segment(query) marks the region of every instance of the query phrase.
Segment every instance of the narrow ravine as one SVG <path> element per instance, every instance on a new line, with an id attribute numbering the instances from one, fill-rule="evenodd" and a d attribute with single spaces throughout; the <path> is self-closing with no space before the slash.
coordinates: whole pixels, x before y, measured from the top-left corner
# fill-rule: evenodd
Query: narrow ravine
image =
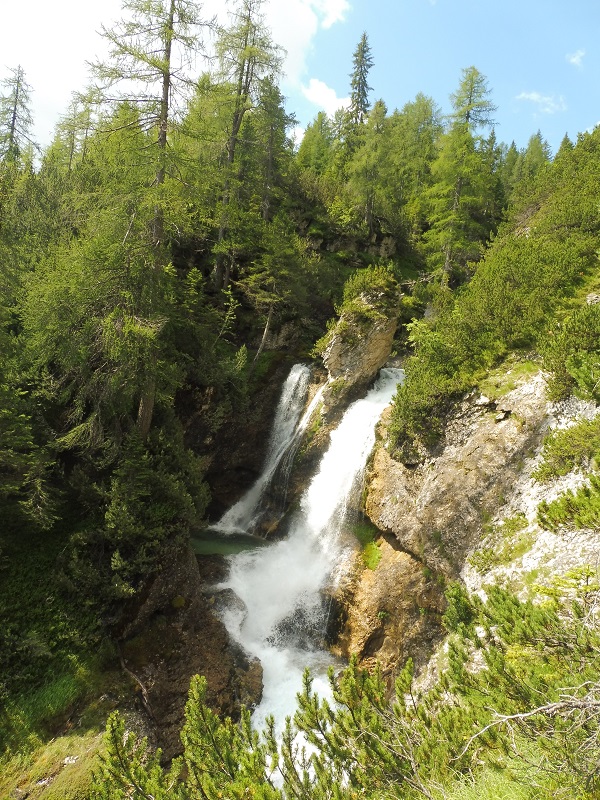
<path id="1" fill-rule="evenodd" d="M 223 612 L 223 619 L 232 637 L 251 655 L 259 659 L 263 667 L 264 697 L 254 714 L 255 722 L 260 725 L 267 715 L 273 715 L 279 725 L 294 710 L 296 694 L 301 688 L 303 671 L 308 665 L 315 678 L 315 689 L 326 695 L 326 671 L 333 659 L 323 645 L 328 609 L 323 590 L 334 583 L 344 547 L 341 532 L 349 502 L 360 483 L 360 478 L 375 441 L 375 427 L 383 410 L 389 403 L 404 374 L 399 369 L 383 369 L 378 380 L 366 397 L 353 403 L 346 411 L 337 429 L 332 432 L 330 446 L 302 497 L 299 508 L 291 522 L 287 536 L 267 547 L 229 556 L 230 574 L 220 588 L 231 590 L 235 596 Z M 222 531 L 228 517 L 230 525 L 234 516 L 228 511 L 219 524 Z M 269 457 L 264 471 L 275 471 Z M 242 517 L 236 510 L 236 530 Z M 264 488 L 269 479 L 256 481 Z M 299 424 L 307 424 L 306 413 Z M 246 516 L 251 520 L 256 509 Z"/>

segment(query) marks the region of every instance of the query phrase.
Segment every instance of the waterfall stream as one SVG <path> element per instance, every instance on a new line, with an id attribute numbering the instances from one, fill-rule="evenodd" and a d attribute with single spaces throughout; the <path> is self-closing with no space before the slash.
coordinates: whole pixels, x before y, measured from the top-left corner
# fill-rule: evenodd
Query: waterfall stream
<path id="1" fill-rule="evenodd" d="M 306 425 L 315 406 L 315 399 L 302 417 L 310 376 L 310 370 L 306 365 L 296 364 L 292 368 L 284 384 L 273 423 L 263 471 L 252 487 L 223 516 L 212 528 L 225 534 L 254 532 L 261 518 L 261 500 L 279 468 L 283 467 L 283 471 L 289 473 L 295 449 L 294 442 L 299 440 L 300 436 Z"/>
<path id="2" fill-rule="evenodd" d="M 346 411 L 337 429 L 331 432 L 331 443 L 301 500 L 286 537 L 268 546 L 229 557 L 230 574 L 220 588 L 232 590 L 236 600 L 230 601 L 222 613 L 224 622 L 233 638 L 250 654 L 261 661 L 263 669 L 263 700 L 253 714 L 256 724 L 260 725 L 269 714 L 280 724 L 294 711 L 297 692 L 301 691 L 303 670 L 308 666 L 313 674 L 315 689 L 322 695 L 328 695 L 326 671 L 333 658 L 323 647 L 328 611 L 323 590 L 335 583 L 338 568 L 344 548 L 342 527 L 348 504 L 357 485 L 375 441 L 375 427 L 383 410 L 389 403 L 403 375 L 400 369 L 383 369 L 377 382 L 366 397 L 353 403 Z M 257 498 L 271 479 L 263 474 L 256 483 L 262 486 L 255 494 L 255 486 L 242 501 L 248 505 L 244 513 L 235 505 L 222 519 L 218 525 L 239 526 L 251 522 L 256 512 Z M 300 412 L 296 414 L 295 430 L 308 424 L 308 410 L 299 422 Z M 268 457 L 264 472 L 274 473 L 273 459 Z M 269 452 L 278 453 L 279 462 L 284 455 L 274 443 Z M 286 436 L 289 443 L 293 440 L 293 432 Z M 246 498 L 254 496 L 254 507 Z"/>

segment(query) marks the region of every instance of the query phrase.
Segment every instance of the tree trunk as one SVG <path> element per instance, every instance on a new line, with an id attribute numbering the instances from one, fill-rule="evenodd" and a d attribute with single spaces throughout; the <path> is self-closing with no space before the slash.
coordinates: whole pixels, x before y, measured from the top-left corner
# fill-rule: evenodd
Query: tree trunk
<path id="1" fill-rule="evenodd" d="M 156 365 L 154 361 L 152 373 L 147 379 L 142 392 L 138 409 L 137 424 L 142 440 L 146 439 L 151 426 L 155 401 L 156 387 L 156 375 L 155 373 Z"/>
<path id="2" fill-rule="evenodd" d="M 271 304 L 269 310 L 267 319 L 260 344 L 256 354 L 253 360 L 253 365 L 256 363 L 262 352 L 264 348 L 273 314 L 274 304 Z"/>

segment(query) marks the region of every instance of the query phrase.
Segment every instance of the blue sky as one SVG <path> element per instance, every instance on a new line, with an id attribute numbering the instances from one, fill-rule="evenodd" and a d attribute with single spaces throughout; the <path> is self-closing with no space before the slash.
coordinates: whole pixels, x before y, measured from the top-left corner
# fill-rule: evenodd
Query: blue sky
<path id="1" fill-rule="evenodd" d="M 275 39 L 287 49 L 286 76 L 282 86 L 289 111 L 296 114 L 300 129 L 306 126 L 321 108 L 331 113 L 348 96 L 352 54 L 363 31 L 367 32 L 375 64 L 370 74 L 373 99 L 383 98 L 391 110 L 413 99 L 419 91 L 432 97 L 446 113 L 450 110 L 449 94 L 457 89 L 463 68 L 473 65 L 487 77 L 497 111 L 495 115 L 498 139 L 522 147 L 539 128 L 555 151 L 566 131 L 572 137 L 600 122 L 600 2 L 594 0 L 324 0 L 265 0 L 264 10 Z M 102 41 L 96 33 L 102 23 L 109 25 L 120 16 L 120 0 L 22 0 L 3 9 L 0 36 L 0 79 L 7 74 L 6 68 L 22 64 L 32 88 L 36 138 L 42 145 L 48 143 L 59 115 L 64 112 L 73 91 L 84 88 L 87 79 L 85 61 L 102 52 Z M 223 0 L 207 0 L 201 5 L 207 14 L 215 12 L 224 20 L 229 5 Z"/>
<path id="2" fill-rule="evenodd" d="M 390 109 L 400 108 L 420 91 L 432 97 L 447 113 L 450 109 L 449 96 L 458 86 L 463 68 L 473 65 L 488 78 L 492 100 L 498 109 L 495 115 L 498 138 L 509 143 L 514 139 L 519 147 L 526 146 L 529 137 L 539 129 L 555 150 L 567 131 L 572 138 L 600 121 L 600 3 L 596 0 L 443 0 L 396 0 L 392 3 L 375 0 L 351 0 L 345 21 L 317 34 L 307 61 L 308 73 L 316 76 L 340 95 L 347 94 L 352 53 L 363 31 L 367 32 L 375 63 L 370 74 L 373 99 L 383 98 Z M 311 110 L 300 103 L 296 106 L 303 119 Z"/>

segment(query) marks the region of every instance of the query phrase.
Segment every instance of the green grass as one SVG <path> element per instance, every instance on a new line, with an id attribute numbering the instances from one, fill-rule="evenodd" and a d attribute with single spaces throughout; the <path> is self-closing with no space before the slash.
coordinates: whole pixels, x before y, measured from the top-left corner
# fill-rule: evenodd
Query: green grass
<path id="1" fill-rule="evenodd" d="M 500 367 L 490 372 L 479 384 L 480 393 L 493 400 L 497 400 L 514 390 L 523 380 L 531 377 L 539 372 L 540 368 L 539 364 L 528 359 L 524 359 L 517 354 L 513 353 L 504 361 Z"/>
<path id="2" fill-rule="evenodd" d="M 0 797 L 27 797 L 31 800 L 87 800 L 90 796 L 92 773 L 97 757 L 103 746 L 103 734 L 98 730 L 91 730 L 84 732 L 73 732 L 54 738 L 46 743 L 41 743 L 34 749 L 22 754 L 16 755 L 10 760 L 0 761 Z"/>
<path id="3" fill-rule="evenodd" d="M 375 570 L 381 558 L 381 550 L 376 540 L 380 535 L 379 529 L 370 522 L 367 518 L 363 518 L 354 524 L 352 530 L 354 535 L 362 546 L 362 557 L 364 565 L 369 569 Z"/>
<path id="4" fill-rule="evenodd" d="M 5 749 L 0 754 L 0 798 L 22 796 L 38 800 L 89 800 L 91 778 L 97 755 L 103 747 L 103 732 L 109 713 L 131 693 L 131 687 L 125 683 L 123 675 L 116 665 L 107 669 L 99 657 L 87 664 L 73 664 L 73 673 L 59 676 L 34 691 L 12 699 L 3 711 L 1 722 L 4 737 Z M 17 789 L 25 794 L 14 794 Z"/>
<path id="5" fill-rule="evenodd" d="M 80 709 L 101 691 L 103 671 L 115 656 L 107 640 L 102 639 L 97 616 L 92 609 L 66 593 L 59 560 L 68 540 L 68 532 L 57 530 L 40 533 L 23 529 L 5 532 L 1 544 L 3 559 L 0 569 L 0 757 L 4 762 L 16 753 L 24 754 L 34 751 L 61 729 L 74 711 Z"/>
<path id="6" fill-rule="evenodd" d="M 537 796 L 534 791 L 522 782 L 518 782 L 508 770 L 499 770 L 487 767 L 480 772 L 475 779 L 466 779 L 457 783 L 440 795 L 446 800 L 534 800 Z"/>

